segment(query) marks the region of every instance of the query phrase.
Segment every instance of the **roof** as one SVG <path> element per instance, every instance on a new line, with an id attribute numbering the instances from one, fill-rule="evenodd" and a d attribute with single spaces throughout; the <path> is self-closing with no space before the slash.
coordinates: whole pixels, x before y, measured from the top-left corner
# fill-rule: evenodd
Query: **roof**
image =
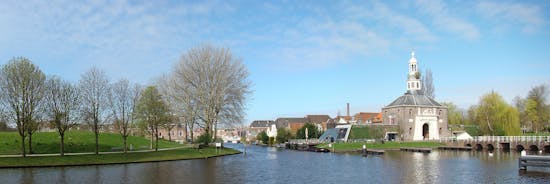
<path id="1" fill-rule="evenodd" d="M 327 122 L 330 118 L 331 120 L 330 116 L 326 115 L 307 115 L 306 118 L 308 121 L 308 122 L 315 123 L 322 123 Z"/>
<path id="2" fill-rule="evenodd" d="M 277 118 L 275 122 L 277 127 L 277 128 L 284 127 L 289 127 L 289 123 L 303 123 L 307 122 L 307 119 L 305 118 Z"/>
<path id="3" fill-rule="evenodd" d="M 254 121 L 250 124 L 251 129 L 252 128 L 263 127 L 268 127 L 275 122 L 271 120 L 256 120 Z"/>
<path id="4" fill-rule="evenodd" d="M 408 92 L 403 95 L 399 97 L 387 106 L 385 107 L 402 106 L 443 106 L 433 99 L 421 93 L 413 91 L 413 92 L 408 91 Z"/>
<path id="5" fill-rule="evenodd" d="M 359 112 L 354 115 L 355 120 L 361 121 L 365 121 L 371 119 L 372 119 L 378 115 L 380 113 L 376 112 L 378 113 L 364 112 Z"/>

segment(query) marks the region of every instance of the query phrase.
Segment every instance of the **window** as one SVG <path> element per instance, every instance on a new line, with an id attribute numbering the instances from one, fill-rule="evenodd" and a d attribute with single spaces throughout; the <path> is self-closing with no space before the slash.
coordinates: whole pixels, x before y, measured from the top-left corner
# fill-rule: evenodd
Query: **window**
<path id="1" fill-rule="evenodd" d="M 409 115 L 412 115 L 412 109 L 409 109 Z"/>
<path id="2" fill-rule="evenodd" d="M 418 89 L 419 87 L 419 83 L 417 81 L 416 86 Z"/>
<path id="3" fill-rule="evenodd" d="M 182 131 L 180 129 L 179 134 L 180 137 L 183 136 Z"/>

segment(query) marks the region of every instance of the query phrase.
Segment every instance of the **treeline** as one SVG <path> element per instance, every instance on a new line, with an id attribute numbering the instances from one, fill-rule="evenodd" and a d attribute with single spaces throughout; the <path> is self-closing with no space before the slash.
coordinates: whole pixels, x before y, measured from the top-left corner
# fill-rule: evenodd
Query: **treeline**
<path id="1" fill-rule="evenodd" d="M 119 132 L 123 140 L 124 152 L 128 151 L 126 141 L 133 127 L 138 127 L 145 133 L 151 136 L 151 147 L 155 138 L 155 150 L 158 150 L 159 128 L 165 128 L 169 131 L 178 123 L 182 122 L 188 127 L 186 131 L 191 132 L 191 141 L 194 127 L 203 128 L 208 137 L 215 136 L 216 128 L 219 124 L 240 123 L 244 115 L 244 106 L 250 91 L 250 83 L 248 79 L 248 71 L 239 58 L 233 56 L 229 49 L 205 45 L 193 48 L 184 54 L 175 66 L 173 71 L 157 80 L 155 85 L 143 87 L 126 79 L 120 79 L 115 82 L 110 82 L 105 72 L 97 68 L 93 67 L 83 74 L 76 85 L 55 75 L 46 76 L 41 70 L 28 59 L 23 57 L 17 57 L 12 59 L 6 64 L 2 66 L 0 73 L 0 113 L 1 121 L 14 124 L 21 138 L 21 154 L 26 157 L 26 141 L 28 141 L 28 153 L 32 153 L 32 135 L 45 123 L 56 129 L 60 136 L 60 154 L 64 155 L 64 135 L 66 131 L 79 124 L 87 124 L 95 135 L 95 153 L 99 154 L 99 135 L 101 128 L 104 124 L 110 124 Z"/>
<path id="2" fill-rule="evenodd" d="M 522 131 L 535 133 L 550 132 L 550 106 L 547 99 L 548 95 L 548 86 L 543 84 L 532 88 L 525 97 L 516 96 L 511 104 L 507 103 L 499 93 L 493 91 L 482 96 L 478 104 L 471 106 L 468 110 L 460 109 L 452 103 L 441 103 L 448 107 L 448 121 L 450 126 L 455 125 L 463 125 L 470 134 L 477 135 L 512 136 L 521 135 Z"/>

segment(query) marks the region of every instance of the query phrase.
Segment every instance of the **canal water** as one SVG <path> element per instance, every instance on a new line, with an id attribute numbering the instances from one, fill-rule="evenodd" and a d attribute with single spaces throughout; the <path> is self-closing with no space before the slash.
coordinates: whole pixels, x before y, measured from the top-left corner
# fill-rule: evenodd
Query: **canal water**
<path id="1" fill-rule="evenodd" d="M 487 152 L 437 151 L 430 153 L 419 153 L 395 151 L 387 151 L 384 155 L 363 157 L 356 154 L 340 154 L 304 152 L 257 146 L 247 146 L 246 154 L 242 154 L 206 159 L 146 163 L 93 166 L 61 167 L 10 169 L 0 169 L 0 183 L 4 184 L 11 183 L 229 183 L 233 184 L 242 183 L 332 183 L 336 184 L 359 183 L 550 183 L 550 168 L 543 168 L 529 167 L 527 171 L 518 171 L 518 154 L 514 152 L 495 152 L 491 157 Z M 227 144 L 225 145 L 244 151 L 243 144 Z"/>

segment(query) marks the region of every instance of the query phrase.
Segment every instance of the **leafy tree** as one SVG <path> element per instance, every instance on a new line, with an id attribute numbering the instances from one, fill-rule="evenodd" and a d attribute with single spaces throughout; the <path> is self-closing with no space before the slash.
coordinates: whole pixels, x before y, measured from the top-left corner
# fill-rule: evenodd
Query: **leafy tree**
<path id="1" fill-rule="evenodd" d="M 321 136 L 322 132 L 319 130 L 318 129 L 316 125 L 311 123 L 306 123 L 302 128 L 298 129 L 296 133 L 296 137 L 299 139 L 305 139 L 306 137 L 305 133 L 306 127 L 308 130 L 308 138 L 318 138 Z"/>
<path id="2" fill-rule="evenodd" d="M 525 102 L 525 113 L 526 119 L 530 122 L 533 129 L 537 133 L 543 129 L 548 122 L 550 118 L 550 108 L 547 102 L 548 91 L 548 87 L 545 85 L 540 85 L 532 88 L 529 92 L 527 98 Z"/>
<path id="3" fill-rule="evenodd" d="M 150 86 L 143 90 L 142 94 L 137 104 L 136 111 L 136 116 L 147 124 L 148 129 L 151 134 L 151 139 L 155 138 L 155 151 L 158 151 L 158 145 L 159 127 L 164 123 L 168 122 L 170 115 L 169 108 L 162 99 L 162 97 L 156 87 Z"/>
<path id="4" fill-rule="evenodd" d="M 259 133 L 258 134 L 256 137 L 256 139 L 261 141 L 264 144 L 268 144 L 269 138 L 266 132 L 264 131 L 263 131 Z"/>
<path id="5" fill-rule="evenodd" d="M 457 125 L 464 124 L 464 117 L 462 111 L 456 105 L 451 102 L 443 102 L 442 105 L 447 107 L 448 109 L 448 124 L 453 125 Z"/>
<path id="6" fill-rule="evenodd" d="M 481 99 L 478 105 L 472 108 L 474 121 L 479 125 L 481 133 L 488 135 L 511 136 L 520 134 L 519 119 L 519 113 L 517 109 L 506 103 L 503 99 L 499 94 L 495 92 L 491 92 L 491 93 L 484 95 Z"/>
<path id="7" fill-rule="evenodd" d="M 19 134 L 21 138 L 21 148 L 22 156 L 26 157 L 25 140 L 28 134 L 28 130 L 34 129 L 37 121 L 36 116 L 42 100 L 44 96 L 45 80 L 45 74 L 27 58 L 19 57 L 10 60 L 8 63 L 3 66 L 0 72 L 0 99 L 5 109 L 9 111 L 10 119 L 14 120 Z M 29 144 L 32 144 L 32 133 L 29 137 Z M 31 152 L 32 147 L 29 147 Z"/>
<path id="8" fill-rule="evenodd" d="M 277 134 L 276 141 L 279 143 L 284 143 L 288 141 L 288 139 L 290 139 L 292 135 L 290 131 L 285 128 L 281 128 L 277 129 Z"/>

